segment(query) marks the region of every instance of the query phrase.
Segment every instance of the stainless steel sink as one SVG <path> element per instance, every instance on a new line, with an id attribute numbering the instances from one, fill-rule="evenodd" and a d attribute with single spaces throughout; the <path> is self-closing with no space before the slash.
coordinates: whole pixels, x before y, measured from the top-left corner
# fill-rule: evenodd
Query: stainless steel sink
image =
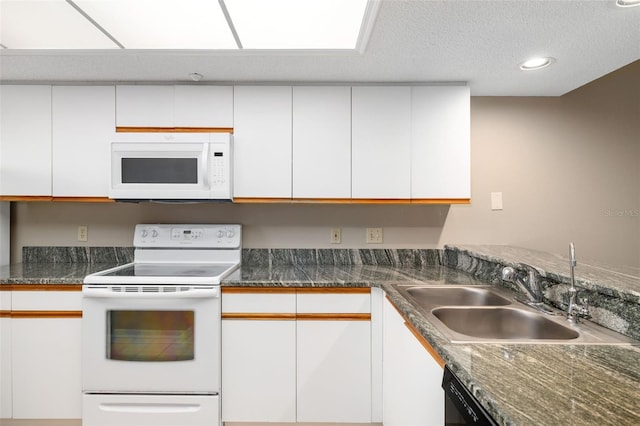
<path id="1" fill-rule="evenodd" d="M 576 324 L 572 324 L 567 321 L 563 312 L 550 308 L 554 315 L 543 314 L 538 310 L 516 301 L 514 291 L 490 286 L 471 286 L 397 283 L 393 287 L 426 319 L 452 343 L 481 343 L 592 344 L 615 345 L 640 345 L 640 342 L 587 321 Z"/>
<path id="2" fill-rule="evenodd" d="M 578 338 L 580 334 L 575 330 L 559 324 L 542 315 L 516 308 L 466 308 L 445 307 L 433 309 L 432 314 L 447 327 L 457 333 L 472 337 L 486 339 L 504 339 L 508 340 L 519 339 L 537 339 L 570 340 Z"/>
<path id="3" fill-rule="evenodd" d="M 422 306 L 503 306 L 511 304 L 510 300 L 484 288 L 464 287 L 410 287 L 405 290 L 416 302 Z"/>

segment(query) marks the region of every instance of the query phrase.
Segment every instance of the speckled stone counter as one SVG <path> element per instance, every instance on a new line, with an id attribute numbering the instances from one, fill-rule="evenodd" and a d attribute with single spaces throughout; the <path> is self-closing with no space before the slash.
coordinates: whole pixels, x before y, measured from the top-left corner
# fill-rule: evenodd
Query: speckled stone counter
<path id="1" fill-rule="evenodd" d="M 395 290 L 394 283 L 410 283 L 476 285 L 496 282 L 488 270 L 495 272 L 504 263 L 530 262 L 551 278 L 555 269 L 532 260 L 531 251 L 506 251 L 491 255 L 485 253 L 491 249 L 473 251 L 467 246 L 459 248 L 449 247 L 444 252 L 407 250 L 402 256 L 397 251 L 381 250 L 369 251 L 269 250 L 247 251 L 243 254 L 243 266 L 223 281 L 223 286 L 331 286 L 362 287 L 373 286 L 382 288 L 407 319 L 437 351 L 454 372 L 500 425 L 640 425 L 640 346 L 613 346 L 521 344 L 451 344 L 414 306 Z M 0 284 L 23 283 L 48 284 L 80 284 L 86 274 L 111 267 L 114 263 L 100 263 L 94 258 L 94 263 L 28 263 L 0 268 Z M 636 291 L 632 280 L 630 288 L 613 284 L 611 292 L 633 299 Z M 608 283 L 596 283 L 606 292 Z M 581 283 L 586 283 L 584 275 L 578 275 Z M 507 258 L 506 252 L 513 253 L 514 258 Z M 564 263 L 558 258 L 558 268 Z"/>

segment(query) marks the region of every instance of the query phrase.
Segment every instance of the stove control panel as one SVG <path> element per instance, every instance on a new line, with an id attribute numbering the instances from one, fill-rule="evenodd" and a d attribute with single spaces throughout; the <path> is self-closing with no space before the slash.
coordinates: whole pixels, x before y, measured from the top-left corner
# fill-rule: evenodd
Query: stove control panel
<path id="1" fill-rule="evenodd" d="M 205 248 L 236 249 L 241 247 L 241 225 L 237 224 L 222 224 L 218 225 L 208 224 L 138 224 L 135 229 L 134 242 L 134 247 L 155 248 Z"/>

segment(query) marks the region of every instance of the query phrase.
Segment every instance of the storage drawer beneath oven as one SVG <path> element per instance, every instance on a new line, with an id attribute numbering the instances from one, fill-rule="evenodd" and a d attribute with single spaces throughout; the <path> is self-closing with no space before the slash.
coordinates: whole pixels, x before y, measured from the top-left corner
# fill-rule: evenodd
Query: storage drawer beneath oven
<path id="1" fill-rule="evenodd" d="M 148 426 L 208 426 L 220 424 L 219 405 L 219 397 L 215 395 L 145 395 L 83 394 L 83 426 L 102 426 L 125 425 Z"/>

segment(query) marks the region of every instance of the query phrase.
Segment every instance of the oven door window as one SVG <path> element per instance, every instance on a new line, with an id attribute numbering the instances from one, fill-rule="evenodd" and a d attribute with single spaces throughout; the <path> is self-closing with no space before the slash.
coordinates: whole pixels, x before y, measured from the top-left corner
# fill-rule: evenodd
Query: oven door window
<path id="1" fill-rule="evenodd" d="M 162 362 L 194 360 L 194 311 L 113 310 L 107 312 L 107 358 L 114 360 L 150 362 Z"/>

